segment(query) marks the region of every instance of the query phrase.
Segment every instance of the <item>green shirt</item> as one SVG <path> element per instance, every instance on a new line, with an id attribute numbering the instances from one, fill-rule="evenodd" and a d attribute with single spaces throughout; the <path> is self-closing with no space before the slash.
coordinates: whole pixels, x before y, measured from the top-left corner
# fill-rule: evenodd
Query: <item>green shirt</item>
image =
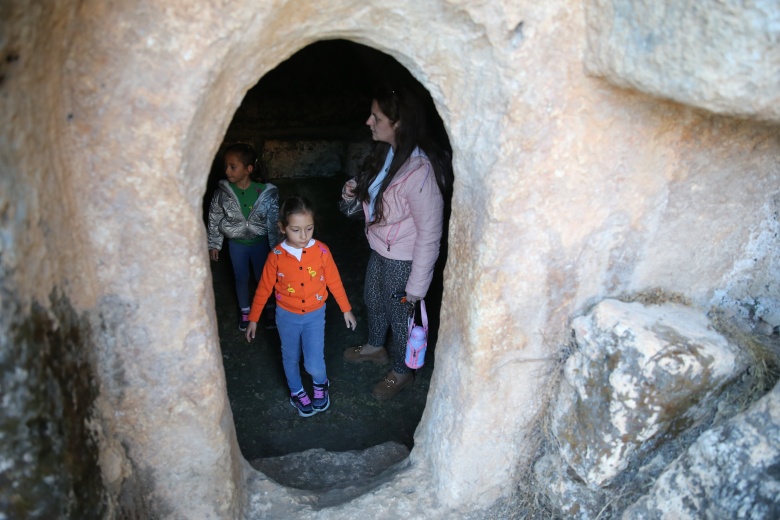
<path id="1" fill-rule="evenodd" d="M 265 184 L 257 182 L 251 182 L 247 188 L 243 189 L 238 188 L 235 184 L 230 183 L 230 186 L 237 198 L 242 212 L 245 219 L 249 219 L 248 218 L 253 206 L 259 197 L 259 195 L 265 188 Z M 258 243 L 262 240 L 267 240 L 267 236 L 263 235 L 250 240 L 231 239 L 233 242 L 244 245 L 253 245 Z"/>

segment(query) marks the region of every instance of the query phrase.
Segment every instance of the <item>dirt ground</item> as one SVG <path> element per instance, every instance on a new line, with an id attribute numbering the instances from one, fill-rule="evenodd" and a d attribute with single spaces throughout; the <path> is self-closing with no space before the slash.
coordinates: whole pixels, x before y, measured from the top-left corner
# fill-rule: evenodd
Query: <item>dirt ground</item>
<path id="1" fill-rule="evenodd" d="M 247 460 L 283 455 L 318 448 L 334 451 L 360 450 L 392 440 L 412 448 L 414 432 L 424 409 L 434 364 L 434 351 L 441 298 L 441 261 L 426 302 L 431 326 L 425 366 L 417 371 L 415 383 L 405 389 L 393 400 L 380 402 L 371 396 L 371 389 L 390 369 L 390 365 L 380 366 L 367 363 L 355 365 L 342 361 L 343 349 L 363 343 L 367 336 L 367 321 L 363 298 L 363 282 L 369 251 L 362 222 L 349 220 L 339 213 L 336 205 L 344 178 L 273 181 L 279 187 L 281 198 L 294 192 L 312 200 L 317 210 L 315 237 L 330 246 L 358 322 L 356 332 L 346 328 L 342 315 L 332 296 L 327 300 L 325 360 L 331 385 L 331 404 L 329 410 L 307 418 L 300 417 L 290 404 L 282 366 L 279 337 L 276 329 L 265 329 L 261 320 L 256 339 L 249 345 L 237 327 L 238 311 L 231 264 L 226 247 L 221 253 L 219 261 L 211 263 L 220 341 L 229 397 L 241 450 Z M 305 387 L 311 392 L 311 380 L 301 365 Z"/>

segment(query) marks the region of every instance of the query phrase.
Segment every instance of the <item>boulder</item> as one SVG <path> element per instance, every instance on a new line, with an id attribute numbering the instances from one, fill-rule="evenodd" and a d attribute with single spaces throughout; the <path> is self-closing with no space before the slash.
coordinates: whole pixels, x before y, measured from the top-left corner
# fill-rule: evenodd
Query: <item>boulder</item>
<path id="1" fill-rule="evenodd" d="M 661 1 L 651 2 L 637 2 L 629 0 L 589 0 L 585 2 L 588 33 L 588 48 L 585 61 L 588 72 L 598 75 L 619 86 L 632 87 L 652 95 L 671 99 L 718 113 L 751 117 L 776 122 L 780 119 L 780 102 L 776 72 L 780 62 L 780 3 L 773 0 L 759 0 L 747 3 L 730 0 L 709 3 Z"/>
<path id="2" fill-rule="evenodd" d="M 573 520 L 587 520 L 596 516 L 603 507 L 605 500 L 605 496 L 600 489 L 595 489 L 586 485 L 579 479 L 570 475 L 571 470 L 558 454 L 546 454 L 534 463 L 534 473 L 536 481 L 545 489 L 545 495 L 551 506 L 561 517 Z"/>
<path id="3" fill-rule="evenodd" d="M 574 319 L 573 326 L 577 348 L 565 363 L 563 380 L 557 402 L 554 406 L 552 427 L 563 459 L 585 483 L 591 486 L 606 486 L 633 462 L 639 452 L 698 424 L 713 413 L 719 393 L 747 367 L 748 357 L 713 329 L 702 312 L 680 304 L 671 303 L 654 306 L 605 299 L 585 315 Z"/>
<path id="4" fill-rule="evenodd" d="M 626 520 L 656 518 L 674 518 L 678 520 L 706 518 L 754 518 L 759 519 L 780 518 L 780 438 L 776 433 L 780 427 L 780 384 L 747 411 L 706 432 L 689 448 L 687 452 L 667 468 L 648 493 L 625 511 L 622 518 Z"/>
<path id="5" fill-rule="evenodd" d="M 364 450 L 355 450 L 343 452 L 332 452 L 321 449 L 313 449 L 282 456 L 257 459 L 251 465 L 282 485 L 299 489 L 318 490 L 356 482 L 376 476 L 391 466 L 407 458 L 410 450 L 405 446 L 394 442 L 387 442 Z"/>

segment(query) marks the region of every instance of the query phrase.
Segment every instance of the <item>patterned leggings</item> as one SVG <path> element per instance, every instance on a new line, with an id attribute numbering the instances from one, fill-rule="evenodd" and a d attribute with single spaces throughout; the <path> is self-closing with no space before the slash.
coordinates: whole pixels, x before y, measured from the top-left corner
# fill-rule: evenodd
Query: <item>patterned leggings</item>
<path id="1" fill-rule="evenodd" d="M 368 343 L 374 346 L 384 346 L 388 328 L 392 329 L 392 343 L 388 351 L 393 360 L 393 369 L 399 373 L 406 373 L 411 370 L 405 365 L 405 355 L 408 336 L 408 318 L 413 304 L 401 303 L 399 298 L 391 298 L 392 294 L 405 291 L 406 284 L 411 272 L 412 262 L 384 258 L 376 252 L 372 251 L 368 263 L 364 289 L 364 299 L 368 312 L 368 326 L 369 330 Z"/>

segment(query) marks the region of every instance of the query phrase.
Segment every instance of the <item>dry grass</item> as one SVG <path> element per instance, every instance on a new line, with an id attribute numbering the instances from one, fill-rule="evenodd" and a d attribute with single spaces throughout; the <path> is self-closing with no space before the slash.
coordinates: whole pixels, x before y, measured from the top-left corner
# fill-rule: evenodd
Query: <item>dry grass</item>
<path id="1" fill-rule="evenodd" d="M 628 303 L 637 302 L 647 306 L 654 305 L 660 305 L 666 303 L 675 303 L 688 306 L 692 305 L 691 300 L 680 293 L 670 292 L 658 287 L 653 287 L 640 292 L 630 293 L 625 293 L 620 295 L 615 299 Z"/>
<path id="2" fill-rule="evenodd" d="M 712 323 L 716 330 L 730 342 L 740 347 L 750 358 L 745 380 L 746 388 L 735 397 L 738 412 L 744 410 L 772 389 L 780 380 L 780 339 L 777 335 L 769 336 L 761 334 L 747 332 L 732 320 L 728 319 L 719 310 L 712 310 L 709 314 Z"/>

